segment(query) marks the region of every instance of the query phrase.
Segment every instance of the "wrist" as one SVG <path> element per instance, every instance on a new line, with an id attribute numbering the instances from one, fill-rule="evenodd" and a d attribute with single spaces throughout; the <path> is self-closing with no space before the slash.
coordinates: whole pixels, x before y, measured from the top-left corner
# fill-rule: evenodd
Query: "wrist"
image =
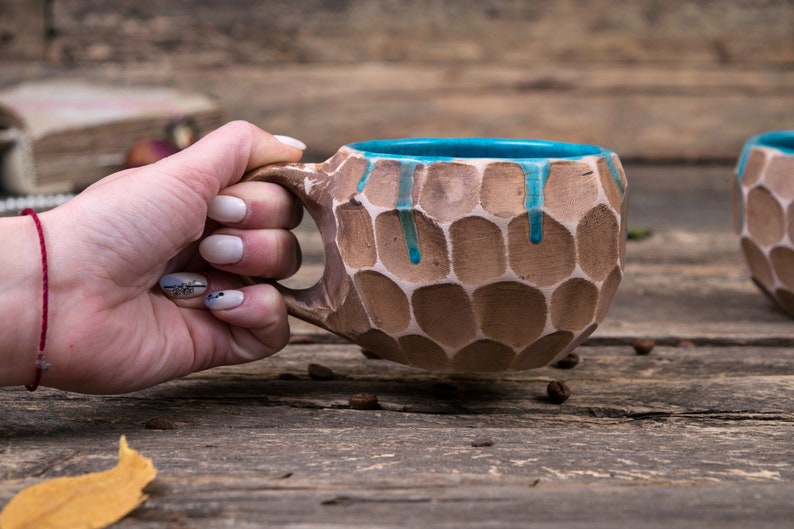
<path id="1" fill-rule="evenodd" d="M 41 257 L 38 233 L 33 219 L 27 216 L 0 219 L 0 237 L 3 241 L 3 250 L 0 254 L 0 321 L 5 322 L 0 328 L 0 386 L 33 384 L 35 377 L 35 368 L 41 328 L 42 308 L 42 280 Z"/>

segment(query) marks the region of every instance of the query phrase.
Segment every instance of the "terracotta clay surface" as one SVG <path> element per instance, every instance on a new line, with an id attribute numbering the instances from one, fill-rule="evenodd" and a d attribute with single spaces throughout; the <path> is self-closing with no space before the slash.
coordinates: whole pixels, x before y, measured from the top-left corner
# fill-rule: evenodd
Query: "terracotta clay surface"
<path id="1" fill-rule="evenodd" d="M 306 290 L 283 289 L 291 314 L 343 336 L 387 359 L 424 368 L 453 371 L 492 371 L 529 369 L 543 366 L 574 349 L 594 331 L 606 314 L 623 274 L 625 257 L 626 209 L 626 178 L 616 154 L 590 146 L 584 153 L 568 149 L 556 154 L 547 147 L 540 156 L 517 160 L 473 155 L 451 156 L 426 155 L 414 149 L 407 154 L 370 153 L 355 146 L 343 146 L 332 159 L 320 164 L 276 164 L 253 171 L 247 178 L 281 183 L 298 195 L 316 222 L 324 241 L 326 266 L 321 282 Z"/>
<path id="2" fill-rule="evenodd" d="M 738 167 L 734 196 L 734 228 L 740 236 L 740 243 L 754 282 L 781 308 L 794 316 L 794 131 L 782 131 L 759 136 L 748 141 Z"/>

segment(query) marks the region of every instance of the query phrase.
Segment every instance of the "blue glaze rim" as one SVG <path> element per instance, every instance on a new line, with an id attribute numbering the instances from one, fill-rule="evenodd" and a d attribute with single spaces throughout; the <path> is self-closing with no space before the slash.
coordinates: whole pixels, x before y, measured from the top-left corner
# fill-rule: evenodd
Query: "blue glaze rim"
<path id="1" fill-rule="evenodd" d="M 595 145 L 558 142 L 545 140 L 493 138 L 453 138 L 427 137 L 372 140 L 347 144 L 346 148 L 363 156 L 367 163 L 357 186 L 357 192 L 363 192 L 377 161 L 389 159 L 400 162 L 399 188 L 396 207 L 402 228 L 406 247 L 411 263 L 417 266 L 421 261 L 421 251 L 413 211 L 412 191 L 415 171 L 418 165 L 430 165 L 441 162 L 481 160 L 510 162 L 519 165 L 524 173 L 526 190 L 525 206 L 528 214 L 530 243 L 537 245 L 543 241 L 543 221 L 544 189 L 550 173 L 551 160 L 578 160 L 590 156 L 603 157 L 621 194 L 625 197 L 625 187 L 613 156 L 614 152 Z"/>
<path id="2" fill-rule="evenodd" d="M 611 154 L 610 150 L 594 145 L 559 142 L 546 140 L 495 138 L 440 138 L 427 137 L 423 138 L 379 139 L 346 144 L 347 148 L 361 153 L 368 157 L 381 157 L 416 160 L 426 164 L 436 161 L 469 160 L 475 159 L 512 160 L 562 159 L 575 160 L 588 156 Z"/>
<path id="3" fill-rule="evenodd" d="M 749 138 L 745 144 L 736 169 L 737 177 L 741 183 L 749 154 L 752 148 L 757 146 L 771 148 L 778 150 L 788 155 L 794 155 L 794 130 L 780 130 L 778 131 L 772 131 L 756 135 Z"/>

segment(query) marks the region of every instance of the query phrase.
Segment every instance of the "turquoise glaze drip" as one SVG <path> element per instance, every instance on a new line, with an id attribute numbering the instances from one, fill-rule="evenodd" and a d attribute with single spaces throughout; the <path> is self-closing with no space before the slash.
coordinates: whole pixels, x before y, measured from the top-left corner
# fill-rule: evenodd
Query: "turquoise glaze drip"
<path id="1" fill-rule="evenodd" d="M 418 264 L 421 260 L 421 253 L 419 247 L 417 230 L 413 213 L 413 202 L 412 195 L 414 179 L 414 175 L 418 162 L 414 161 L 406 161 L 401 163 L 399 180 L 398 197 L 396 207 L 398 211 L 406 247 L 410 260 L 414 264 Z"/>
<path id="2" fill-rule="evenodd" d="M 625 186 L 621 180 L 620 173 L 613 159 L 613 152 L 605 150 L 603 153 L 604 159 L 620 193 L 622 198 L 625 198 Z M 621 218 L 625 218 L 628 213 L 628 202 L 623 199 L 621 210 Z M 629 227 L 627 222 L 624 236 L 628 237 L 628 233 Z"/>
<path id="3" fill-rule="evenodd" d="M 757 140 L 751 139 L 744 146 L 736 168 L 736 174 L 738 182 L 738 194 L 736 198 L 738 208 L 737 215 L 738 217 L 737 222 L 740 233 L 744 227 L 744 202 L 742 194 L 742 184 L 744 173 L 746 169 L 747 159 L 749 158 L 749 154 L 753 146 L 757 145 Z"/>
<path id="4" fill-rule="evenodd" d="M 758 141 L 750 139 L 744 146 L 737 165 L 736 170 L 736 174 L 740 184 L 743 180 L 744 173 L 751 149 L 756 145 L 758 145 Z"/>
<path id="5" fill-rule="evenodd" d="M 528 212 L 529 226 L 529 237 L 532 244 L 539 244 L 543 238 L 543 214 L 541 209 L 544 204 L 544 189 L 549 176 L 550 164 L 549 160 L 534 160 L 530 161 L 523 161 L 519 163 L 525 175 L 525 207 Z"/>
<path id="6" fill-rule="evenodd" d="M 603 154 L 605 161 L 614 180 L 623 198 L 625 195 L 625 187 L 621 179 L 620 173 L 614 161 L 613 156 L 614 153 L 611 151 L 604 151 Z"/>
<path id="7" fill-rule="evenodd" d="M 745 143 L 736 168 L 736 174 L 738 182 L 738 190 L 739 196 L 737 196 L 738 212 L 737 211 L 738 217 L 737 221 L 739 231 L 743 230 L 744 224 L 744 207 L 742 193 L 742 182 L 748 159 L 752 148 L 761 144 L 760 140 L 760 136 L 754 136 Z"/>
<path id="8" fill-rule="evenodd" d="M 363 191 L 377 160 L 378 159 L 374 159 L 366 158 L 367 165 L 359 181 L 357 189 L 359 193 L 363 192 Z"/>
<path id="9" fill-rule="evenodd" d="M 415 170 L 419 162 L 414 160 L 401 161 L 398 188 L 398 194 L 396 207 L 404 237 L 407 253 L 412 264 L 419 264 L 421 260 L 421 253 L 418 240 L 418 234 L 413 213 L 413 200 L 412 196 Z M 381 159 L 377 157 L 366 157 L 367 164 L 357 186 L 358 192 L 363 192 L 377 161 Z"/>

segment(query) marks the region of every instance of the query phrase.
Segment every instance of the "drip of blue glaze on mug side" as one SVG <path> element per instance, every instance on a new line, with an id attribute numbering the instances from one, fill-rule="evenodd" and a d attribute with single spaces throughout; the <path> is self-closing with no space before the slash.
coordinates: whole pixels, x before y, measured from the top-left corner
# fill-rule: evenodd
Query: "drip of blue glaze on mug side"
<path id="1" fill-rule="evenodd" d="M 364 190 L 366 184 L 371 174 L 377 160 L 372 158 L 365 158 L 367 165 L 360 179 L 356 190 L 360 193 Z"/>
<path id="2" fill-rule="evenodd" d="M 402 161 L 400 167 L 400 172 L 398 192 L 398 197 L 396 207 L 398 212 L 406 246 L 411 263 L 418 264 L 421 260 L 421 253 L 419 247 L 417 230 L 414 217 L 412 195 L 414 179 L 414 175 L 418 162 L 414 161 Z"/>
<path id="3" fill-rule="evenodd" d="M 614 161 L 613 156 L 614 152 L 606 150 L 602 153 L 606 163 L 620 193 L 621 193 L 621 197 L 625 197 L 625 187 L 621 179 L 620 173 Z"/>
<path id="4" fill-rule="evenodd" d="M 419 264 L 421 260 L 421 253 L 418 240 L 418 234 L 413 214 L 413 202 L 412 195 L 415 170 L 419 162 L 415 160 L 400 160 L 400 173 L 398 187 L 398 194 L 396 207 L 404 237 L 407 253 L 412 264 Z M 365 156 L 366 166 L 357 186 L 357 192 L 363 192 L 376 164 L 381 158 L 369 156 Z"/>
<path id="5" fill-rule="evenodd" d="M 528 213 L 529 227 L 529 236 L 531 244 L 539 244 L 543 239 L 543 213 L 541 208 L 544 204 L 544 189 L 549 176 L 550 164 L 549 160 L 541 159 L 542 160 L 523 161 L 519 163 L 525 175 L 525 207 Z"/>

